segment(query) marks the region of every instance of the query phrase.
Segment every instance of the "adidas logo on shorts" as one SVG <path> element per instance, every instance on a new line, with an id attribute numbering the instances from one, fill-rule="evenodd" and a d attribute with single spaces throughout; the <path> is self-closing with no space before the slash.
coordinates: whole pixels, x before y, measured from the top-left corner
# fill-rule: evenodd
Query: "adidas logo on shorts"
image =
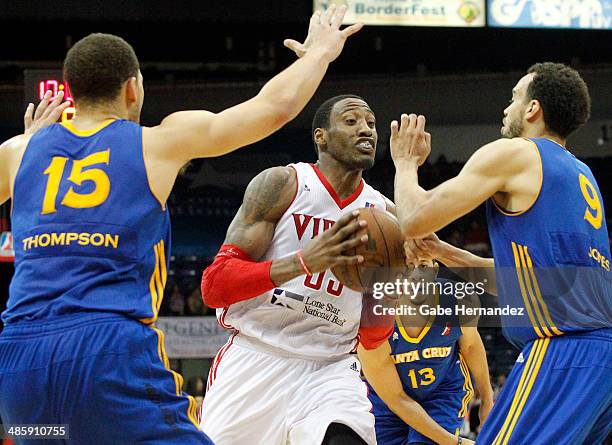
<path id="1" fill-rule="evenodd" d="M 361 370 L 360 369 L 359 363 L 356 361 L 355 361 L 350 365 L 350 369 L 358 373 L 360 373 Z"/>
<path id="2" fill-rule="evenodd" d="M 518 357 L 516 361 L 516 363 L 522 363 L 524 362 L 524 358 L 522 352 L 521 352 Z"/>

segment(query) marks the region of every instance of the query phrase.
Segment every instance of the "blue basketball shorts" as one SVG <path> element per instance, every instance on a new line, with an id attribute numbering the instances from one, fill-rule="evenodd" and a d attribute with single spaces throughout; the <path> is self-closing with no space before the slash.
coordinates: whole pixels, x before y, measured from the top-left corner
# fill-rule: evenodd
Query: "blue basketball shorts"
<path id="1" fill-rule="evenodd" d="M 69 443 L 80 444 L 213 444 L 197 426 L 195 400 L 181 392 L 182 377 L 169 369 L 163 342 L 163 333 L 157 329 L 121 315 L 96 313 L 79 313 L 44 321 L 24 322 L 8 325 L 0 335 L 0 414 L 5 426 L 19 424 L 57 424 L 68 425 Z M 64 440 L 21 440 L 26 445 L 68 443 Z"/>

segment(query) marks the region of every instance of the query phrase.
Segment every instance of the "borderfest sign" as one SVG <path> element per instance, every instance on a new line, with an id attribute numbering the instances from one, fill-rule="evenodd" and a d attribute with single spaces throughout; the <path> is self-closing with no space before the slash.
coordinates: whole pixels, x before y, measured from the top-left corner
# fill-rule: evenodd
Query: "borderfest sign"
<path id="1" fill-rule="evenodd" d="M 345 24 L 360 22 L 371 25 L 421 26 L 426 27 L 485 27 L 485 0 L 314 0 L 313 4 L 314 10 L 325 9 L 332 4 L 348 6 L 344 21 Z"/>

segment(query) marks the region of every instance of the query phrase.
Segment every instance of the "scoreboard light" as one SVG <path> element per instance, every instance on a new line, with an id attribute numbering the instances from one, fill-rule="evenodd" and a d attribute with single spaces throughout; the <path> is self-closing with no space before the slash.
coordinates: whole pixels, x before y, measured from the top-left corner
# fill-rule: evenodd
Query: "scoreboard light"
<path id="1" fill-rule="evenodd" d="M 64 100 L 68 101 L 72 104 L 64 110 L 60 119 L 63 123 L 73 118 L 75 113 L 74 101 L 70 92 L 69 85 L 63 81 L 63 75 L 61 70 L 24 70 L 24 95 L 26 104 L 31 103 L 37 104 L 44 96 L 49 91 L 51 91 L 51 100 L 55 98 L 59 92 L 64 92 Z"/>

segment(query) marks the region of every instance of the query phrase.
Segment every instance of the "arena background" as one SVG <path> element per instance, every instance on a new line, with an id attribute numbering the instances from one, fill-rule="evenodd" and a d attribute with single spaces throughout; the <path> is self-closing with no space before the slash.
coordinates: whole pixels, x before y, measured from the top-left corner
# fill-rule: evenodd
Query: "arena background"
<path id="1" fill-rule="evenodd" d="M 422 184 L 428 189 L 456 174 L 475 148 L 499 136 L 503 110 L 506 106 L 513 86 L 531 64 L 542 61 L 565 62 L 580 70 L 589 85 L 593 102 L 591 121 L 568 140 L 570 149 L 591 167 L 599 183 L 611 228 L 612 172 L 612 30 L 464 28 L 368 26 L 349 41 L 341 57 L 333 63 L 320 89 L 301 115 L 273 136 L 245 150 L 219 158 L 194 161 L 178 179 L 169 203 L 173 225 L 173 255 L 162 315 L 160 325 L 168 330 L 168 349 L 174 368 L 184 373 L 188 392 L 202 396 L 198 377 L 206 377 L 215 347 L 227 337 L 214 323 L 212 311 L 202 305 L 199 290 L 200 273 L 220 246 L 228 225 L 239 206 L 246 185 L 261 169 L 297 161 L 313 161 L 315 157 L 309 129 L 314 110 L 325 98 L 344 93 L 361 94 L 376 113 L 379 138 L 376 166 L 364 175 L 367 181 L 392 198 L 394 167 L 388 151 L 389 122 L 404 111 L 425 114 L 433 137 L 433 152 L 422 172 Z M 2 141 L 22 131 L 22 111 L 37 93 L 24 84 L 24 70 L 59 70 L 65 52 L 75 41 L 91 32 L 108 32 L 120 35 L 133 45 L 140 59 L 146 90 L 142 124 L 154 125 L 171 112 L 195 107 L 218 111 L 253 96 L 263 83 L 294 60 L 294 54 L 282 46 L 283 38 L 303 39 L 313 7 L 312 1 L 203 1 L 191 0 L 144 2 L 114 0 L 37 2 L 1 0 L 0 5 L 0 135 Z M 483 210 L 479 209 L 441 232 L 442 238 L 481 254 L 490 253 Z M 501 336 L 499 329 L 481 328 L 495 385 L 499 386 L 518 354 Z M 0 260 L 0 312 L 5 307 L 13 263 Z M 0 208 L 0 233 L 10 230 L 10 203 Z"/>

